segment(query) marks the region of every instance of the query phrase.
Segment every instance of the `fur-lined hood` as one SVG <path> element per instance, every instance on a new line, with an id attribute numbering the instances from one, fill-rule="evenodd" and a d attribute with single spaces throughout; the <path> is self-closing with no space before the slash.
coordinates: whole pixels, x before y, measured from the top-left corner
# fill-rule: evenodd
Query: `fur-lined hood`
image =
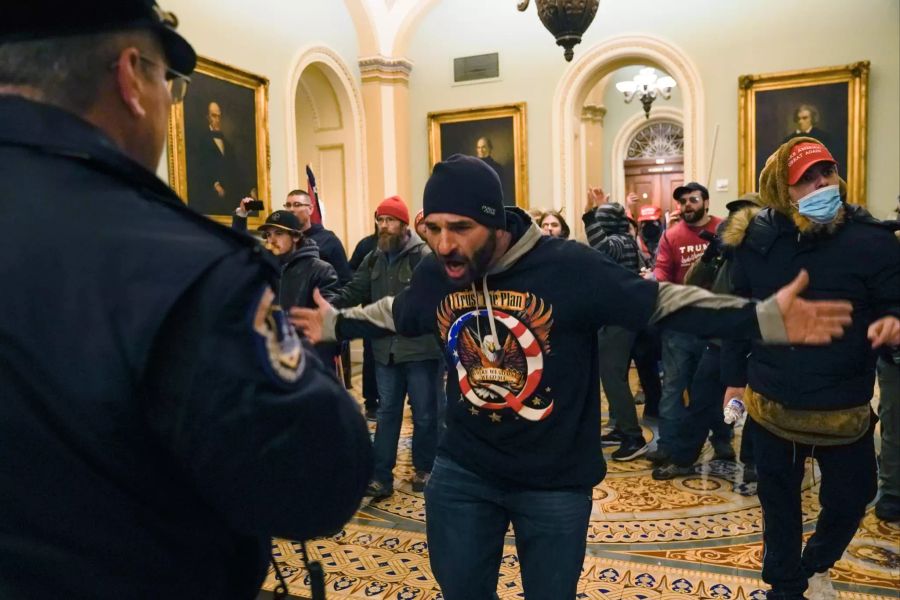
<path id="1" fill-rule="evenodd" d="M 818 140 L 808 137 L 796 137 L 784 143 L 768 158 L 760 176 L 759 188 L 762 204 L 786 216 L 792 220 L 802 234 L 817 233 L 822 232 L 833 233 L 844 220 L 845 206 L 842 206 L 835 220 L 831 223 L 825 225 L 816 223 L 804 216 L 799 214 L 796 208 L 792 205 L 788 191 L 787 175 L 788 171 L 788 161 L 792 148 L 799 143 L 810 142 L 821 144 Z M 840 194 L 842 199 L 846 203 L 847 188 L 844 179 L 839 179 Z"/>
<path id="2" fill-rule="evenodd" d="M 729 216 L 726 221 L 724 229 L 721 235 L 722 242 L 725 246 L 736 247 L 742 243 L 752 220 L 760 211 L 762 207 L 749 206 L 738 210 Z"/>

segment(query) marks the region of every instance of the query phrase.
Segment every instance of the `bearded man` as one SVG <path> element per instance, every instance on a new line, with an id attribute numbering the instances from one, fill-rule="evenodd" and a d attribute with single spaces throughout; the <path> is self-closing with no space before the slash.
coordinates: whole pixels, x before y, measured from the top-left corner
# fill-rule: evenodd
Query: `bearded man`
<path id="1" fill-rule="evenodd" d="M 669 467 L 673 450 L 677 452 L 685 442 L 677 424 L 690 419 L 685 392 L 690 388 L 706 344 L 696 336 L 677 331 L 666 331 L 661 334 L 662 356 L 664 376 L 659 408 L 659 433 L 656 450 L 646 456 L 658 467 Z M 690 182 L 675 189 L 672 196 L 681 212 L 681 220 L 667 229 L 659 241 L 653 275 L 657 281 L 682 284 L 686 273 L 693 263 L 700 259 L 709 244 L 700 234 L 704 231 L 714 235 L 722 219 L 709 214 L 709 194 L 706 187 L 696 182 Z M 712 424 L 712 442 L 717 460 L 734 460 L 735 454 L 731 446 L 731 429 L 720 418 Z"/>
<path id="2" fill-rule="evenodd" d="M 405 398 L 408 393 L 413 413 L 412 455 L 415 474 L 412 483 L 412 490 L 421 493 L 432 470 L 437 442 L 438 378 L 440 371 L 440 350 L 433 335 L 406 336 L 394 335 L 372 341 L 379 400 L 376 414 L 375 453 L 375 472 L 366 494 L 377 500 L 391 496 L 394 487 L 393 470 L 395 466 Z M 377 247 L 365 257 L 350 282 L 333 301 L 336 307 L 348 307 L 369 304 L 382 298 L 398 294 L 409 286 L 413 271 L 423 257 L 431 252 L 423 240 L 409 228 L 409 210 L 400 197 L 392 196 L 382 201 L 376 211 Z"/>
<path id="3" fill-rule="evenodd" d="M 423 259 L 407 288 L 395 298 L 385 298 L 369 306 L 337 312 L 323 300 L 316 311 L 293 309 L 291 320 L 314 340 L 392 334 L 437 334 L 445 344 L 448 364 L 446 426 L 425 492 L 428 545 L 432 570 L 446 600 L 487 600 L 495 598 L 500 561 L 509 524 L 513 524 L 525 596 L 530 600 L 574 599 L 583 563 L 591 504 L 591 488 L 603 479 L 606 469 L 601 446 L 597 330 L 608 323 L 637 330 L 654 323 L 699 334 L 785 343 L 825 343 L 849 321 L 850 304 L 808 302 L 796 297 L 804 286 L 804 273 L 770 299 L 758 304 L 729 296 L 716 296 L 704 290 L 645 280 L 581 243 L 542 235 L 522 209 L 504 206 L 500 180 L 491 168 L 475 157 L 454 155 L 436 165 L 423 193 L 428 242 L 434 253 Z"/>
<path id="4" fill-rule="evenodd" d="M 829 600 L 837 598 L 828 571 L 845 551 L 877 489 L 873 436 L 875 419 L 869 404 L 873 394 L 876 358 L 873 348 L 900 343 L 900 246 L 889 228 L 856 205 L 846 203 L 846 184 L 838 175 L 836 162 L 827 148 L 813 138 L 799 137 L 782 144 L 768 159 L 759 179 L 762 208 L 752 219 L 736 220 L 729 226 L 727 236 L 736 247 L 732 275 L 734 292 L 749 297 L 763 297 L 789 279 L 797 268 L 807 269 L 813 283 L 805 294 L 816 299 L 844 298 L 854 305 L 853 323 L 842 338 L 827 348 L 737 346 L 729 342 L 723 349 L 725 379 L 730 386 L 724 397 L 743 396 L 749 416 L 743 435 L 750 436 L 758 473 L 758 493 L 764 518 L 762 579 L 772 587 L 767 598 Z M 807 457 L 816 458 L 821 474 L 819 497 L 821 508 L 815 532 L 803 549 L 803 512 L 801 508 L 801 488 Z"/>

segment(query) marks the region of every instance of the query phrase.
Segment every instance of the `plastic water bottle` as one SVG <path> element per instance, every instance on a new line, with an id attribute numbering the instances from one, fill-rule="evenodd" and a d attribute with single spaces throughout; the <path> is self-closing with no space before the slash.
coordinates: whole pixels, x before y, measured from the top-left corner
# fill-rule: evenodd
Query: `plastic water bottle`
<path id="1" fill-rule="evenodd" d="M 738 426 L 742 424 L 746 416 L 746 408 L 741 398 L 736 397 L 732 397 L 724 407 L 724 422 L 727 424 L 734 424 Z"/>

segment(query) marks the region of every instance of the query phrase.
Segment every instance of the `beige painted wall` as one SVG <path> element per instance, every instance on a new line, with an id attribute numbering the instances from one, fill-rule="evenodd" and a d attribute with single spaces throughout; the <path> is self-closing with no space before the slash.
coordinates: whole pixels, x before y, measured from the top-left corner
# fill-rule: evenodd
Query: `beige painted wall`
<path id="1" fill-rule="evenodd" d="M 734 0 L 641 0 L 601 0 L 597 18 L 576 53 L 607 38 L 625 34 L 658 36 L 682 49 L 698 67 L 706 99 L 705 147 L 708 161 L 715 124 L 721 125 L 712 178 L 730 180 L 728 192 L 712 192 L 713 211 L 724 213 L 724 203 L 736 195 L 738 162 L 737 81 L 739 75 L 839 65 L 861 60 L 871 60 L 868 155 L 868 202 L 876 216 L 889 217 L 900 187 L 900 4 L 895 0 L 859 0 L 852 3 L 841 0 L 759 0 L 753 3 Z M 523 101 L 528 103 L 529 185 L 533 205 L 547 205 L 552 193 L 551 106 L 556 85 L 567 66 L 560 50 L 538 20 L 533 7 L 520 14 L 512 1 L 441 0 L 425 15 L 411 39 L 407 57 L 415 63 L 410 81 L 410 164 L 414 204 L 419 204 L 428 172 L 426 115 L 430 111 Z M 455 86 L 451 84 L 451 58 L 491 51 L 501 52 L 501 81 L 488 84 Z"/>
<path id="2" fill-rule="evenodd" d="M 617 70 L 612 73 L 603 97 L 603 103 L 607 110 L 604 122 L 603 157 L 603 180 L 606 184 L 606 191 L 610 189 L 613 174 L 612 167 L 614 158 L 612 152 L 612 147 L 617 133 L 622 127 L 624 123 L 635 115 L 643 115 L 643 108 L 638 98 L 634 98 L 629 104 L 625 104 L 623 95 L 615 87 L 616 82 L 632 79 L 640 70 L 641 66 L 629 66 Z M 651 106 L 651 116 L 655 108 L 667 107 L 681 109 L 682 103 L 681 90 L 677 87 L 673 90 L 670 100 L 659 98 Z M 667 74 L 660 69 L 656 68 L 657 75 L 661 77 Z M 617 170 L 621 170 L 620 164 Z"/>
<path id="3" fill-rule="evenodd" d="M 270 174 L 273 205 L 278 208 L 289 189 L 289 170 L 298 168 L 288 163 L 287 152 L 288 137 L 296 134 L 287 127 L 288 99 L 291 71 L 302 49 L 313 45 L 329 47 L 342 57 L 358 85 L 359 73 L 357 62 L 358 49 L 355 29 L 343 2 L 336 0 L 319 1 L 305 0 L 259 0 L 255 2 L 239 0 L 160 0 L 163 7 L 176 13 L 180 22 L 179 29 L 191 42 L 199 54 L 268 78 L 270 82 L 269 93 L 269 119 L 271 166 Z M 165 156 L 158 170 L 162 178 L 167 179 Z M 336 158 L 330 154 L 327 158 L 329 168 L 333 168 Z M 305 175 L 299 179 L 305 188 Z"/>

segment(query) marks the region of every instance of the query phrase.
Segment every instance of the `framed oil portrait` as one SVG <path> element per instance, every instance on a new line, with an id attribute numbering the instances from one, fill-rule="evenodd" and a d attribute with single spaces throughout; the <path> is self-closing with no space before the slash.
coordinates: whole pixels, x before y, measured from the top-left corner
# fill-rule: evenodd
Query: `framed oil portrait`
<path id="1" fill-rule="evenodd" d="M 503 187 L 504 203 L 509 206 L 517 206 L 528 209 L 526 107 L 525 102 L 452 111 L 432 112 L 428 114 L 429 148 L 430 166 L 453 154 L 464 154 L 480 157 L 497 172 Z"/>
<path id="2" fill-rule="evenodd" d="M 800 135 L 816 138 L 828 147 L 838 164 L 839 175 L 848 183 L 848 201 L 866 205 L 866 163 L 868 60 L 848 65 L 760 75 L 744 75 L 739 78 L 739 182 L 740 194 L 757 190 L 760 173 L 768 157 L 785 141 Z"/>
<path id="3" fill-rule="evenodd" d="M 265 210 L 251 212 L 248 224 L 250 228 L 258 227 L 271 209 L 270 198 L 268 120 L 267 113 L 268 79 L 198 56 L 197 66 L 191 77 L 191 83 L 184 101 L 172 107 L 169 123 L 168 152 L 169 181 L 174 190 L 193 209 L 223 224 L 230 224 L 233 213 L 242 198 L 250 196 L 264 202 Z"/>

